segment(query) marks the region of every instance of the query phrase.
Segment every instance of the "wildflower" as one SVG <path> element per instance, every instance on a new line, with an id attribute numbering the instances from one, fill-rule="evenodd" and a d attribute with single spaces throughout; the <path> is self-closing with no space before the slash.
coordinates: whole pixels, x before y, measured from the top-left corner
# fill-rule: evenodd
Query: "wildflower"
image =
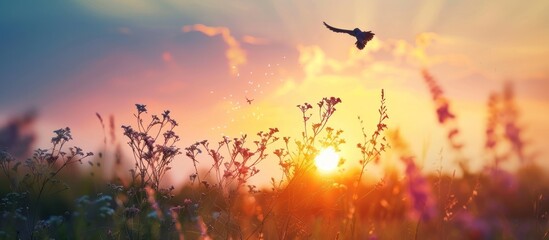
<path id="1" fill-rule="evenodd" d="M 519 183 L 515 176 L 511 173 L 507 172 L 507 171 L 500 168 L 494 167 L 492 167 L 485 170 L 488 174 L 492 180 L 495 185 L 505 191 L 511 193 L 517 192 L 519 189 Z"/>
<path id="2" fill-rule="evenodd" d="M 177 121 L 173 119 L 169 119 L 168 121 L 173 127 L 178 126 L 178 125 Z"/>
<path id="3" fill-rule="evenodd" d="M 223 159 L 223 157 L 219 152 L 212 149 L 211 151 L 210 149 L 210 154 L 212 157 L 214 161 L 215 166 L 216 165 L 220 165 L 219 164 Z"/>
<path id="4" fill-rule="evenodd" d="M 242 155 L 243 159 L 247 160 L 248 159 L 254 155 L 254 153 L 249 150 L 251 149 L 247 148 L 241 148 L 240 150 L 239 148 L 239 153 Z"/>
<path id="5" fill-rule="evenodd" d="M 124 135 L 129 137 L 133 136 L 134 131 L 131 126 L 124 126 L 123 124 L 122 128 L 124 129 Z"/>
<path id="6" fill-rule="evenodd" d="M 406 170 L 405 170 L 407 178 L 408 193 L 410 197 L 412 206 L 411 213 L 413 218 L 419 218 L 426 221 L 430 220 L 435 218 L 437 210 L 437 206 L 430 187 L 428 180 L 421 174 L 419 169 L 415 163 L 413 157 L 404 157 L 401 159 L 406 165 Z"/>
<path id="7" fill-rule="evenodd" d="M 278 158 L 282 158 L 282 157 L 284 153 L 284 149 L 280 148 L 280 149 L 273 150 L 275 151 L 273 152 Z"/>
<path id="8" fill-rule="evenodd" d="M 76 156 L 78 155 L 82 156 L 84 155 L 83 150 L 79 147 L 70 147 L 69 149 L 71 153 L 72 156 Z"/>
<path id="9" fill-rule="evenodd" d="M 146 107 L 146 105 L 140 104 L 135 104 L 138 111 L 138 114 L 140 114 L 144 112 L 147 112 Z"/>
<path id="10" fill-rule="evenodd" d="M 139 209 L 134 206 L 127 208 L 125 208 L 124 213 L 125 217 L 128 218 L 133 218 L 139 214 L 140 210 L 141 209 Z"/>
<path id="11" fill-rule="evenodd" d="M 290 162 L 288 161 L 281 161 L 283 160 L 279 161 L 279 164 L 285 172 L 288 171 L 291 166 Z"/>
<path id="12" fill-rule="evenodd" d="M 243 175 L 246 175 L 248 173 L 248 169 L 250 168 L 243 166 L 239 168 L 239 173 Z"/>
<path id="13" fill-rule="evenodd" d="M 269 135 L 273 135 L 275 133 L 279 132 L 278 128 L 269 128 Z"/>
<path id="14" fill-rule="evenodd" d="M 447 120 L 454 119 L 455 115 L 450 112 L 448 100 L 443 96 L 443 92 L 441 88 L 437 83 L 433 76 L 426 70 L 422 71 L 424 79 L 427 84 L 432 95 L 434 101 L 436 105 L 436 110 L 438 118 L 439 123 L 443 124 L 447 122 Z"/>
<path id="15" fill-rule="evenodd" d="M 447 98 L 443 94 L 442 90 L 435 79 L 426 69 L 422 70 L 423 77 L 428 86 L 435 104 L 436 111 L 438 120 L 441 125 L 447 127 L 448 135 L 448 140 L 451 146 L 455 150 L 460 151 L 463 147 L 464 144 L 458 141 L 459 129 L 455 126 L 455 122 L 451 122 L 450 120 L 454 120 L 456 117 L 450 110 L 450 104 Z M 461 167 L 465 167 L 464 163 L 460 162 Z"/>
<path id="16" fill-rule="evenodd" d="M 157 115 L 152 115 L 152 119 L 148 124 L 144 124 L 141 114 L 147 111 L 144 104 L 136 104 L 138 112 L 135 116 L 138 123 L 138 129 L 134 130 L 131 126 L 121 126 L 124 130 L 124 134 L 129 140 L 128 144 L 133 149 L 136 169 L 132 170 L 132 179 L 136 176 L 140 176 L 142 186 L 148 185 L 153 186 L 155 191 L 159 191 L 158 187 L 166 171 L 172 169 L 168 165 L 172 162 L 176 155 L 181 154 L 180 149 L 175 147 L 175 142 L 179 141 L 179 138 L 172 129 L 177 125 L 169 116 L 170 110 L 164 111 L 161 122 Z M 194 152 L 196 146 L 193 146 L 193 149 L 189 148 L 186 154 L 192 158 L 198 154 Z M 162 131 L 164 139 L 157 139 Z M 169 126 L 170 122 L 173 125 Z M 156 144 L 157 142 L 162 144 Z"/>
<path id="17" fill-rule="evenodd" d="M 125 189 L 124 188 L 122 185 L 118 185 L 110 183 L 106 185 L 112 190 L 116 192 L 121 192 Z"/>
<path id="18" fill-rule="evenodd" d="M 62 141 L 67 141 L 72 140 L 71 131 L 69 127 L 65 127 L 67 128 L 55 130 L 54 132 L 56 135 L 56 136 L 52 138 L 51 142 L 54 144 L 57 144 Z"/>
<path id="19" fill-rule="evenodd" d="M 494 159 L 495 165 L 498 166 L 499 162 L 506 160 L 511 156 L 511 153 L 515 153 L 521 161 L 525 160 L 525 151 L 526 142 L 523 137 L 522 134 L 523 129 L 519 126 L 518 121 L 519 114 L 514 102 L 514 97 L 512 85 L 506 84 L 502 93 L 492 93 L 489 98 L 488 103 L 488 116 L 485 135 L 485 147 L 491 154 Z M 500 153 L 499 149 L 505 149 L 503 148 L 508 147 L 507 153 Z M 506 141 L 509 145 L 503 145 L 499 148 L 501 141 Z"/>
<path id="20" fill-rule="evenodd" d="M 157 145 L 157 147 L 162 153 L 165 159 L 166 158 L 170 158 L 174 157 L 178 154 L 180 153 L 180 149 L 173 146 L 165 146 Z"/>
<path id="21" fill-rule="evenodd" d="M 195 173 L 191 174 L 189 177 L 191 182 L 194 182 L 197 177 L 197 174 Z"/>
<path id="22" fill-rule="evenodd" d="M 169 117 L 170 111 L 169 110 L 165 110 L 162 114 L 163 119 L 170 119 L 170 115 Z"/>
<path id="23" fill-rule="evenodd" d="M 495 236 L 492 235 L 490 226 L 486 221 L 480 218 L 474 216 L 468 211 L 460 211 L 456 217 L 456 223 L 463 228 L 463 231 L 466 235 L 468 239 L 493 239 Z"/>
<path id="24" fill-rule="evenodd" d="M 62 216 L 50 216 L 49 218 L 45 220 L 41 220 L 36 223 L 34 227 L 36 231 L 47 229 L 53 226 L 57 226 L 61 224 L 63 221 L 64 220 Z"/>
<path id="25" fill-rule="evenodd" d="M 157 115 L 151 115 L 152 120 L 154 124 L 156 124 L 161 123 L 161 122 Z"/>
<path id="26" fill-rule="evenodd" d="M 152 150 L 154 148 L 153 144 L 155 143 L 155 139 L 150 136 L 146 136 L 145 141 L 145 143 L 149 149 L 150 150 Z"/>
<path id="27" fill-rule="evenodd" d="M 174 132 L 170 130 L 168 131 L 166 131 L 163 135 L 165 139 L 169 139 L 174 138 L 179 139 L 179 136 L 176 135 L 175 132 Z"/>
<path id="28" fill-rule="evenodd" d="M 179 205 L 169 208 L 169 211 L 172 212 L 180 212 L 182 208 L 183 209 L 185 207 Z"/>
<path id="29" fill-rule="evenodd" d="M 304 103 L 303 105 L 297 105 L 298 108 L 303 112 L 307 111 L 308 109 L 312 109 L 312 105 L 308 103 Z"/>
<path id="30" fill-rule="evenodd" d="M 342 102 L 342 101 L 339 97 L 335 98 L 337 97 L 329 97 L 331 98 L 324 100 L 330 105 L 335 105 Z"/>
<path id="31" fill-rule="evenodd" d="M 520 128 L 517 120 L 519 115 L 514 103 L 514 97 L 513 86 L 509 83 L 507 83 L 504 88 L 503 93 L 503 100 L 504 108 L 502 112 L 502 119 L 504 127 L 504 136 L 507 140 L 512 146 L 512 150 L 516 153 L 521 161 L 525 160 L 524 159 L 524 150 L 525 142 L 521 134 L 522 129 Z"/>
<path id="32" fill-rule="evenodd" d="M 14 161 L 14 159 L 12 155 L 5 151 L 1 151 L 0 149 L 0 164 L 8 163 L 9 165 L 9 162 Z"/>

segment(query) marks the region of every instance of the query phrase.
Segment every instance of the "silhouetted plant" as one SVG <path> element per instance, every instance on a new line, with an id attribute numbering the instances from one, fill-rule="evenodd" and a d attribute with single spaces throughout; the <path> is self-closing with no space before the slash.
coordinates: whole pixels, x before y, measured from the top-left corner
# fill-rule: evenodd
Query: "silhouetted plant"
<path id="1" fill-rule="evenodd" d="M 130 126 L 121 126 L 124 130 L 124 135 L 129 139 L 128 144 L 131 147 L 135 164 L 134 169 L 131 170 L 132 177 L 132 181 L 143 188 L 149 184 L 157 192 L 160 188 L 161 182 L 166 173 L 171 169 L 170 164 L 177 155 L 181 154 L 180 149 L 175 145 L 180 139 L 173 130 L 178 125 L 176 121 L 170 117 L 170 111 L 166 110 L 160 117 L 152 114 L 151 119 L 148 123 L 144 123 L 143 114 L 147 112 L 145 105 L 140 104 L 136 104 L 137 112 L 135 116 L 137 123 L 135 129 Z"/>
<path id="2" fill-rule="evenodd" d="M 384 151 L 390 147 L 385 140 L 388 116 L 384 93 L 382 89 L 378 120 L 371 134 L 366 134 L 367 127 L 362 127 L 362 141 L 356 145 L 360 155 L 355 168 L 324 176 L 316 172 L 314 158 L 322 148 L 332 147 L 338 151 L 345 142 L 344 132 L 328 126 L 342 99 L 332 97 L 323 99 L 315 105 L 308 104 L 298 105 L 304 129 L 296 138 L 284 137 L 279 141 L 277 127 L 258 133 L 254 140 L 246 135 L 235 138 L 224 137 L 218 142 L 200 141 L 185 148 L 185 154 L 193 163 L 194 173 L 190 175 L 190 182 L 180 191 L 174 193 L 175 187 L 163 188 L 166 172 L 181 153 L 177 145 L 179 138 L 173 131 L 177 125 L 166 110 L 161 118 L 153 115 L 150 121 L 145 120 L 147 112 L 145 105 L 137 104 L 136 126 L 122 126 L 132 152 L 134 164 L 129 182 L 123 179 L 108 184 L 105 190 L 96 179 L 67 174 L 70 165 L 81 162 L 92 155 L 77 147 L 65 149 L 72 136 L 69 128 L 55 131 L 51 148 L 37 150 L 29 160 L 21 160 L 10 151 L 0 150 L 0 167 L 4 181 L 0 185 L 0 239 L 96 238 L 119 239 L 301 239 L 360 239 L 364 238 L 395 239 L 405 238 L 428 239 L 542 239 L 548 235 L 549 201 L 542 195 L 549 195 L 549 187 L 541 169 L 533 164 L 526 164 L 516 173 L 497 167 L 512 155 L 524 160 L 532 159 L 526 154 L 527 146 L 522 127 L 518 122 L 520 116 L 511 87 L 507 85 L 503 92 L 493 94 L 489 101 L 485 147 L 495 167 L 487 167 L 478 173 L 443 175 L 442 166 L 435 175 L 422 171 L 411 150 L 396 131 L 388 135 L 392 148 L 402 160 L 395 169 L 386 171 L 379 184 L 363 182 L 370 165 L 385 160 Z M 445 98 L 437 81 L 425 70 L 423 74 L 433 96 L 438 121 L 447 130 L 449 142 L 459 155 L 462 142 L 457 140 L 456 114 L 450 110 L 450 101 Z M 249 182 L 259 174 L 268 172 L 258 164 L 271 160 L 279 162 L 281 178 L 273 176 L 271 189 L 254 186 Z M 78 195 L 56 194 L 68 189 L 69 185 L 62 182 L 77 177 L 79 190 Z M 118 147 L 114 161 L 121 163 L 122 155 Z M 110 126 L 111 141 L 114 137 L 111 117 Z M 106 125 L 101 116 L 97 114 L 104 130 Z M 93 182 L 93 188 L 87 188 L 89 182 Z"/>
<path id="3" fill-rule="evenodd" d="M 114 215 L 118 228 L 110 230 L 109 235 L 114 238 L 125 236 L 133 238 L 164 238 L 171 236 L 174 224 L 171 219 L 165 217 L 171 206 L 167 200 L 173 198 L 173 186 L 166 188 L 162 187 L 162 181 L 167 172 L 171 169 L 170 165 L 181 152 L 176 143 L 181 139 L 173 130 L 179 125 L 170 115 L 170 111 L 164 111 L 161 116 L 151 115 L 151 120 L 145 123 L 144 116 L 147 112 L 146 105 L 136 104 L 137 112 L 134 116 L 136 121 L 136 127 L 123 125 L 124 135 L 128 140 L 128 144 L 132 150 L 134 162 L 134 167 L 130 170 L 131 182 L 126 185 L 109 184 L 112 193 L 119 203 L 118 208 Z"/>
<path id="4" fill-rule="evenodd" d="M 357 148 L 360 150 L 361 158 L 359 161 L 360 171 L 356 180 L 353 184 L 353 189 L 350 201 L 350 205 L 348 210 L 351 217 L 350 221 L 350 236 L 355 237 L 355 232 L 357 207 L 357 201 L 364 198 L 366 196 L 358 196 L 358 187 L 361 183 L 366 166 L 373 161 L 379 161 L 381 155 L 389 146 L 386 142 L 386 137 L 380 135 L 388 128 L 385 122 L 389 117 L 387 113 L 387 108 L 385 104 L 385 94 L 382 88 L 381 95 L 380 106 L 378 110 L 379 116 L 378 121 L 376 125 L 376 129 L 369 138 L 364 127 L 361 128 L 363 138 L 363 142 L 357 144 Z M 358 118 L 362 126 L 363 124 L 363 120 L 359 117 Z"/>
<path id="5" fill-rule="evenodd" d="M 190 176 L 191 183 L 198 182 L 204 190 L 206 194 L 213 192 L 218 192 L 222 194 L 221 202 L 225 206 L 223 210 L 208 214 L 220 214 L 212 218 L 202 218 L 205 222 L 211 220 L 211 224 L 216 231 L 215 234 L 226 238 L 231 237 L 242 238 L 242 230 L 238 229 L 240 216 L 234 213 L 235 203 L 238 194 L 242 194 L 242 188 L 248 181 L 251 178 L 261 171 L 257 166 L 268 157 L 267 150 L 268 146 L 276 142 L 279 138 L 275 136 L 278 131 L 278 128 L 271 128 L 266 132 L 261 131 L 257 134 L 258 140 L 254 140 L 251 149 L 247 145 L 247 135 L 231 139 L 224 137 L 213 148 L 207 140 L 197 142 L 186 148 L 186 156 L 191 159 L 195 168 L 195 173 Z M 198 171 L 198 163 L 204 164 L 206 162 L 212 162 L 208 170 L 203 174 Z M 256 186 L 248 184 L 248 192 L 252 194 L 258 191 Z M 204 153 L 207 154 L 205 159 L 199 156 Z"/>
<path id="6" fill-rule="evenodd" d="M 70 189 L 68 185 L 64 183 L 58 178 L 62 171 L 71 165 L 78 163 L 82 164 L 82 160 L 94 154 L 90 152 L 86 153 L 79 147 L 69 147 L 67 153 L 64 145 L 72 139 L 71 131 L 69 127 L 61 129 L 55 130 L 55 136 L 51 139 L 52 147 L 48 149 L 36 149 L 32 157 L 24 161 L 17 160 L 6 153 L 0 154 L 0 165 L 5 175 L 9 181 L 13 197 L 19 197 L 21 201 L 11 205 L 15 211 L 15 216 L 26 222 L 22 225 L 15 225 L 18 232 L 20 232 L 24 238 L 33 238 L 42 235 L 53 223 L 57 224 L 63 218 L 53 218 L 53 216 L 44 220 L 37 220 L 40 216 L 40 202 L 47 191 L 51 195 Z M 20 218 L 21 214 L 25 214 L 25 218 Z"/>
<path id="7" fill-rule="evenodd" d="M 437 117 L 440 124 L 446 129 L 447 133 L 447 139 L 450 146 L 457 154 L 456 160 L 460 167 L 463 172 L 469 172 L 469 167 L 463 156 L 461 151 L 464 147 L 464 143 L 459 139 L 460 133 L 456 120 L 456 115 L 451 111 L 450 106 L 450 101 L 445 97 L 442 89 L 439 85 L 437 81 L 431 74 L 427 69 L 423 69 L 422 72 L 423 78 L 429 89 L 433 99 L 435 105 Z"/>
<path id="8" fill-rule="evenodd" d="M 489 97 L 487 105 L 488 114 L 485 135 L 485 150 L 490 154 L 496 168 L 499 167 L 500 163 L 507 161 L 513 155 L 517 157 L 523 163 L 530 160 L 525 151 L 527 145 L 522 133 L 522 128 L 519 123 L 519 112 L 514 101 L 514 93 L 512 85 L 510 83 L 506 83 L 502 92 L 498 93 L 492 93 Z"/>
<path id="9" fill-rule="evenodd" d="M 316 197 L 313 193 L 305 199 L 297 199 L 291 196 L 299 195 L 300 192 L 307 191 L 304 184 L 310 181 L 311 174 L 314 169 L 314 158 L 318 153 L 321 147 L 326 147 L 331 146 L 337 149 L 346 141 L 341 137 L 343 130 L 335 130 L 327 125 L 332 116 L 336 110 L 336 106 L 342 102 L 340 98 L 332 97 L 325 97 L 316 104 L 318 108 L 318 116 L 315 122 L 311 122 L 314 115 L 310 112 L 313 108 L 312 104 L 306 103 L 296 106 L 300 111 L 302 116 L 303 128 L 301 135 L 301 139 L 297 139 L 291 142 L 289 137 L 283 137 L 285 148 L 275 149 L 273 152 L 278 159 L 282 172 L 282 176 L 280 180 L 272 179 L 272 188 L 274 196 L 272 197 L 269 208 L 264 211 L 264 217 L 260 225 L 259 232 L 263 232 L 263 228 L 266 221 L 273 216 L 277 217 L 269 221 L 273 221 L 279 238 L 289 238 L 304 237 L 306 233 L 301 221 L 296 220 L 297 212 L 307 209 L 309 207 L 307 203 L 313 201 Z M 343 159 L 341 159 L 339 164 L 343 163 Z"/>

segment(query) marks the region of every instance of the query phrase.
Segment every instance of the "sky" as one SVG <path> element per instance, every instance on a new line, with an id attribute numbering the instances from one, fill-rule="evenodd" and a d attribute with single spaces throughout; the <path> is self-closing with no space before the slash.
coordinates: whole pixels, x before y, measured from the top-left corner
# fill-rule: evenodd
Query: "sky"
<path id="1" fill-rule="evenodd" d="M 69 1 L 54 0 L 46 2 L 0 2 L 0 123 L 31 109 L 39 110 L 37 147 L 47 146 L 52 130 L 68 126 L 73 129 L 74 142 L 92 151 L 104 148 L 101 126 L 95 114 L 114 116 L 117 126 L 131 124 L 136 103 L 146 104 L 150 113 L 157 114 L 168 108 L 180 125 L 176 130 L 182 138 L 180 148 L 205 138 L 217 142 L 222 135 L 235 136 L 244 133 L 250 135 L 270 127 L 279 127 L 281 135 L 298 137 L 302 130 L 300 111 L 294 106 L 305 102 L 316 103 L 323 97 L 340 97 L 342 102 L 332 120 L 331 127 L 343 129 L 348 142 L 340 154 L 356 162 L 356 144 L 361 138 L 359 116 L 363 117 L 367 131 L 374 131 L 381 89 L 385 90 L 391 131 L 398 129 L 426 169 L 435 169 L 441 158 L 449 160 L 452 153 L 445 140 L 445 129 L 438 125 L 431 95 L 422 78 L 421 69 L 428 69 L 437 80 L 450 102 L 465 143 L 464 152 L 477 167 L 484 164 L 483 150 L 487 100 L 490 93 L 501 90 L 505 82 L 513 83 L 522 126 L 533 152 L 546 159 L 549 155 L 545 148 L 549 131 L 549 98 L 546 93 L 549 88 L 549 2 L 541 0 L 526 3 L 519 1 L 452 1 L 436 0 L 414 1 L 316 1 L 232 1 L 229 5 L 210 0 L 196 1 L 175 0 Z M 330 32 L 322 25 L 323 21 L 340 28 L 370 30 L 377 34 L 362 52 L 355 48 L 352 36 Z M 182 156 L 175 168 L 187 172 L 189 161 Z M 174 181 L 182 181 L 184 174 L 175 174 Z M 125 143 L 119 130 L 119 142 Z M 275 169 L 275 163 L 264 168 Z M 255 100 L 248 105 L 246 98 Z"/>

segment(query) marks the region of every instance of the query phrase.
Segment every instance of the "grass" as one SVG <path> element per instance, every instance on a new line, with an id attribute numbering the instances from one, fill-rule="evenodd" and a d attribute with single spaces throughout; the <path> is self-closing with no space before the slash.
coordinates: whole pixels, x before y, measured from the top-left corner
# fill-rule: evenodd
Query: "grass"
<path id="1" fill-rule="evenodd" d="M 21 149 L 30 148 L 29 137 L 16 135 L 0 148 L 0 166 L 3 172 L 0 187 L 0 238 L 5 239 L 307 239 L 548 239 L 549 185 L 544 173 L 531 157 L 519 123 L 519 111 L 514 102 L 512 85 L 507 85 L 502 92 L 492 94 L 487 104 L 486 137 L 485 148 L 489 161 L 481 172 L 470 172 L 460 151 L 465 143 L 460 137 L 458 118 L 436 80 L 426 69 L 421 72 L 432 95 L 436 115 L 442 128 L 446 129 L 448 142 L 460 167 L 449 176 L 441 171 L 424 173 L 398 131 L 388 130 L 389 109 L 385 106 L 385 91 L 381 91 L 378 123 L 374 126 L 362 126 L 363 142 L 353 143 L 361 158 L 349 164 L 355 167 L 329 178 L 319 177 L 313 160 L 320 150 L 330 146 L 337 150 L 346 143 L 341 130 L 331 127 L 330 119 L 344 103 L 337 97 L 322 98 L 315 106 L 308 103 L 296 105 L 302 118 L 303 131 L 295 137 L 280 136 L 277 127 L 250 136 L 246 134 L 234 138 L 224 137 L 218 141 L 203 140 L 186 147 L 178 146 L 177 123 L 166 110 L 159 116 L 148 114 L 146 105 L 136 104 L 135 123 L 122 126 L 123 134 L 132 153 L 132 159 L 122 159 L 118 149 L 115 159 L 104 159 L 102 154 L 85 153 L 80 147 L 67 147 L 72 139 L 70 128 L 55 130 L 50 148 L 36 150 L 30 158 L 23 158 Z M 164 178 L 172 169 L 171 164 L 175 159 L 190 159 L 194 170 L 186 184 L 177 188 L 164 185 Z M 384 161 L 386 150 L 398 155 L 404 170 L 386 169 L 383 178 L 372 182 L 364 181 L 364 173 L 372 166 Z M 260 166 L 262 161 L 277 161 L 280 175 L 272 177 L 270 186 L 256 186 L 249 183 L 257 174 L 273 174 Z M 88 163 L 97 174 L 91 177 L 74 165 Z M 104 171 L 100 163 L 109 160 L 116 162 L 114 171 Z M 519 158 L 515 171 L 506 170 L 503 165 Z M 114 120 L 110 117 L 109 134 L 115 136 Z M 97 114 L 105 135 L 105 126 L 102 116 Z M 133 163 L 130 169 L 124 169 L 123 161 Z M 15 121 L 8 127 L 17 129 L 19 123 Z M 29 118 L 23 118 L 21 125 L 28 124 Z"/>

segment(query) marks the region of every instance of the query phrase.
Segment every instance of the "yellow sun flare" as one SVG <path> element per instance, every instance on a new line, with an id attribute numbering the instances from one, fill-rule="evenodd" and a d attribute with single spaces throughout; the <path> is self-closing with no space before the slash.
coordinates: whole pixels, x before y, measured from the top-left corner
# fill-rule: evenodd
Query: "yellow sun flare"
<path id="1" fill-rule="evenodd" d="M 320 171 L 323 172 L 330 172 L 335 171 L 337 167 L 339 162 L 339 156 L 336 152 L 333 147 L 329 147 L 327 148 L 322 150 L 315 158 L 315 164 Z"/>

